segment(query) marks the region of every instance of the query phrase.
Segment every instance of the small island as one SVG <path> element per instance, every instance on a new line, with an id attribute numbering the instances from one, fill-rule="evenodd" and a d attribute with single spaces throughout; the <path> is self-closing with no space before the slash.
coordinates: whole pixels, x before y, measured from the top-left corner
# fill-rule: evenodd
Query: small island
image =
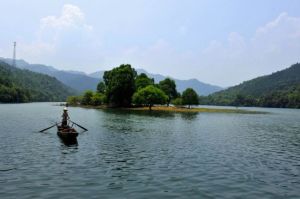
<path id="1" fill-rule="evenodd" d="M 154 79 L 148 77 L 144 72 L 138 75 L 135 69 L 128 64 L 124 65 L 124 64 L 105 72 L 103 76 L 103 81 L 99 82 L 96 93 L 90 90 L 85 91 L 83 95 L 77 96 L 69 96 L 67 100 L 68 105 L 73 106 L 78 106 L 88 108 L 104 109 L 113 108 L 118 108 L 124 110 L 149 111 L 187 112 L 231 113 L 263 113 L 261 112 L 237 109 L 205 108 L 193 107 L 193 105 L 199 105 L 200 96 L 193 88 L 188 88 L 181 93 L 177 92 L 175 81 L 169 78 L 164 79 L 157 84 L 155 84 Z"/>

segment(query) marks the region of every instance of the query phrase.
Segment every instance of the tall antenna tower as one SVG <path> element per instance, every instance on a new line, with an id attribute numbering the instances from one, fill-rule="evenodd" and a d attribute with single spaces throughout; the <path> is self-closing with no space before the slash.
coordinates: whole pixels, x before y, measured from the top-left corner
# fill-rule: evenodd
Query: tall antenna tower
<path id="1" fill-rule="evenodd" d="M 13 50 L 13 61 L 12 66 L 16 67 L 16 42 L 13 42 L 14 49 Z"/>

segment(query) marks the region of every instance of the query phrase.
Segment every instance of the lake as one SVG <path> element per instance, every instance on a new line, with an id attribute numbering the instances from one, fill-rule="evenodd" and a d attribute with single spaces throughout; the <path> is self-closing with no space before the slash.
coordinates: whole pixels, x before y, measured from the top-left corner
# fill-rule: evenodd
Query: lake
<path id="1" fill-rule="evenodd" d="M 0 198 L 156 198 L 300 198 L 300 110 L 284 109 L 247 108 L 253 110 L 266 111 L 270 114 L 240 114 L 206 113 L 191 114 L 175 113 L 155 113 L 112 110 L 99 110 L 69 107 L 69 113 L 72 120 L 89 129 L 78 136 L 78 145 L 66 146 L 56 134 L 55 128 L 43 133 L 37 132 L 60 120 L 63 107 L 57 106 L 53 103 L 29 103 L 27 104 L 0 104 Z"/>

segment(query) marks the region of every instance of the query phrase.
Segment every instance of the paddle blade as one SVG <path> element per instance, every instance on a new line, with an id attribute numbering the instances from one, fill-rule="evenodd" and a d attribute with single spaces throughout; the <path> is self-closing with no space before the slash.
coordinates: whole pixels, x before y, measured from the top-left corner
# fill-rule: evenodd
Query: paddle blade
<path id="1" fill-rule="evenodd" d="M 57 125 L 55 124 L 42 130 L 39 132 L 43 132 L 54 127 L 55 126 Z"/>
<path id="2" fill-rule="evenodd" d="M 84 127 L 70 120 L 71 122 L 81 128 L 86 131 L 87 131 L 89 130 Z"/>

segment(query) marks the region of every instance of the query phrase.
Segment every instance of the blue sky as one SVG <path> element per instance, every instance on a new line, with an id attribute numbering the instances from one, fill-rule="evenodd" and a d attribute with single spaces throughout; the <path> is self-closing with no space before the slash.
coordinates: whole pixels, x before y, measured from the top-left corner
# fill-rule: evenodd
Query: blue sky
<path id="1" fill-rule="evenodd" d="M 223 86 L 231 86 L 252 78 L 286 68 L 300 59 L 300 1 L 294 0 L 247 0 L 209 0 L 205 1 L 195 0 L 180 1 L 176 0 L 113 0 L 107 1 L 95 0 L 85 1 L 81 0 L 74 1 L 52 0 L 45 1 L 29 0 L 1 0 L 0 36 L 0 57 L 12 57 L 12 42 L 17 40 L 17 58 L 26 60 L 31 63 L 40 63 L 54 66 L 63 70 L 78 70 L 88 72 L 110 69 L 123 63 L 128 63 L 137 68 L 142 68 L 153 73 L 159 73 L 182 79 L 196 78 L 202 81 Z"/>

